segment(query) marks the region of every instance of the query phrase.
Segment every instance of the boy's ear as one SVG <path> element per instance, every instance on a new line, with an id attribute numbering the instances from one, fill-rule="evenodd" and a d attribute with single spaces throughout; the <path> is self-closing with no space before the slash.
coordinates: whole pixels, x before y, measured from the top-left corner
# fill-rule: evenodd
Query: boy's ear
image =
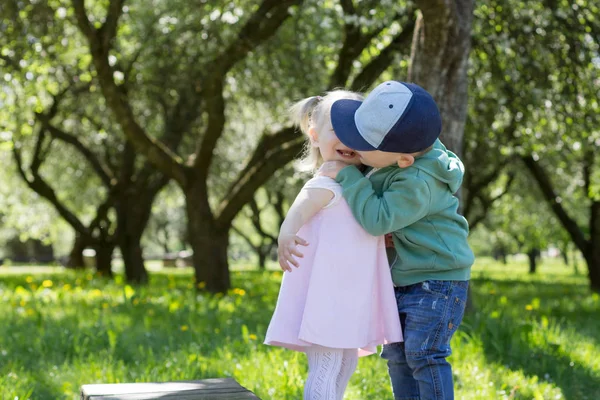
<path id="1" fill-rule="evenodd" d="M 318 135 L 315 129 L 311 127 L 308 131 L 308 135 L 310 138 L 312 146 L 313 146 L 317 147 L 318 143 Z"/>
<path id="2" fill-rule="evenodd" d="M 406 168 L 411 166 L 414 162 L 414 158 L 412 155 L 404 154 L 402 155 L 401 155 L 397 162 L 398 166 L 401 168 Z"/>

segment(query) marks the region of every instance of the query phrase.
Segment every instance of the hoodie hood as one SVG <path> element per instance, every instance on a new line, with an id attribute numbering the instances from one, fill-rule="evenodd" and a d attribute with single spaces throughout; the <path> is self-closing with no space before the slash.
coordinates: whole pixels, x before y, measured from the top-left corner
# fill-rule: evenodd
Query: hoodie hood
<path id="1" fill-rule="evenodd" d="M 464 174 L 464 166 L 456 154 L 446 148 L 438 138 L 434 144 L 433 149 L 421 156 L 415 159 L 413 166 L 422 171 L 434 177 L 440 181 L 446 183 L 449 187 L 452 193 L 456 193 L 462 182 Z"/>

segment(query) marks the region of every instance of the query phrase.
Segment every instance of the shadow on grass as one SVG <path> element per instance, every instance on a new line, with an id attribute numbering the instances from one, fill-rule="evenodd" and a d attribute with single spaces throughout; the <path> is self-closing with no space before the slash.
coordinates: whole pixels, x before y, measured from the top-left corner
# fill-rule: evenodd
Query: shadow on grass
<path id="1" fill-rule="evenodd" d="M 513 370 L 521 370 L 525 375 L 538 377 L 539 381 L 547 381 L 559 386 L 567 400 L 600 399 L 600 375 L 587 366 L 570 358 L 566 351 L 564 344 L 550 342 L 549 330 L 559 330 L 562 334 L 571 336 L 575 340 L 582 335 L 588 337 L 596 344 L 600 343 L 600 321 L 597 317 L 600 313 L 600 304 L 584 285 L 506 280 L 475 279 L 473 283 L 477 312 L 466 319 L 473 332 L 481 337 L 485 357 L 490 361 L 504 365 Z"/>

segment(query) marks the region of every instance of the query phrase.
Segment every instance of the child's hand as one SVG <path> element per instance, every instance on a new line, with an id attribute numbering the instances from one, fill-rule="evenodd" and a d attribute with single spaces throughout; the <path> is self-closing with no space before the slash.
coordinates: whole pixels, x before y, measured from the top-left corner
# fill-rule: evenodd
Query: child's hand
<path id="1" fill-rule="evenodd" d="M 294 255 L 302 259 L 303 254 L 298 251 L 296 247 L 298 245 L 307 246 L 308 242 L 296 235 L 288 234 L 279 237 L 278 242 L 278 258 L 281 269 L 285 271 L 291 272 L 292 270 L 289 264 L 291 263 L 293 265 L 297 268 L 299 267 L 298 261 L 294 259 Z"/>
<path id="2" fill-rule="evenodd" d="M 388 248 L 394 248 L 395 246 L 393 240 L 393 238 L 392 233 L 389 233 L 385 235 L 385 247 Z"/>
<path id="3" fill-rule="evenodd" d="M 349 165 L 340 161 L 328 161 L 321 166 L 318 171 L 318 175 L 325 176 L 335 179 L 341 170 Z"/>

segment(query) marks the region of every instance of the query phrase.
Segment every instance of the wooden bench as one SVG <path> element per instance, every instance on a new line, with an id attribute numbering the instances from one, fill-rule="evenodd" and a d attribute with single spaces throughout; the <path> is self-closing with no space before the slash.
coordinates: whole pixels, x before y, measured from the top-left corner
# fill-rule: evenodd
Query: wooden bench
<path id="1" fill-rule="evenodd" d="M 168 400 L 217 400 L 228 399 L 235 400 L 260 399 L 233 379 L 228 377 L 223 379 L 214 379 L 157 383 L 98 384 L 82 385 L 81 390 L 81 400 L 149 400 L 153 399 Z"/>

